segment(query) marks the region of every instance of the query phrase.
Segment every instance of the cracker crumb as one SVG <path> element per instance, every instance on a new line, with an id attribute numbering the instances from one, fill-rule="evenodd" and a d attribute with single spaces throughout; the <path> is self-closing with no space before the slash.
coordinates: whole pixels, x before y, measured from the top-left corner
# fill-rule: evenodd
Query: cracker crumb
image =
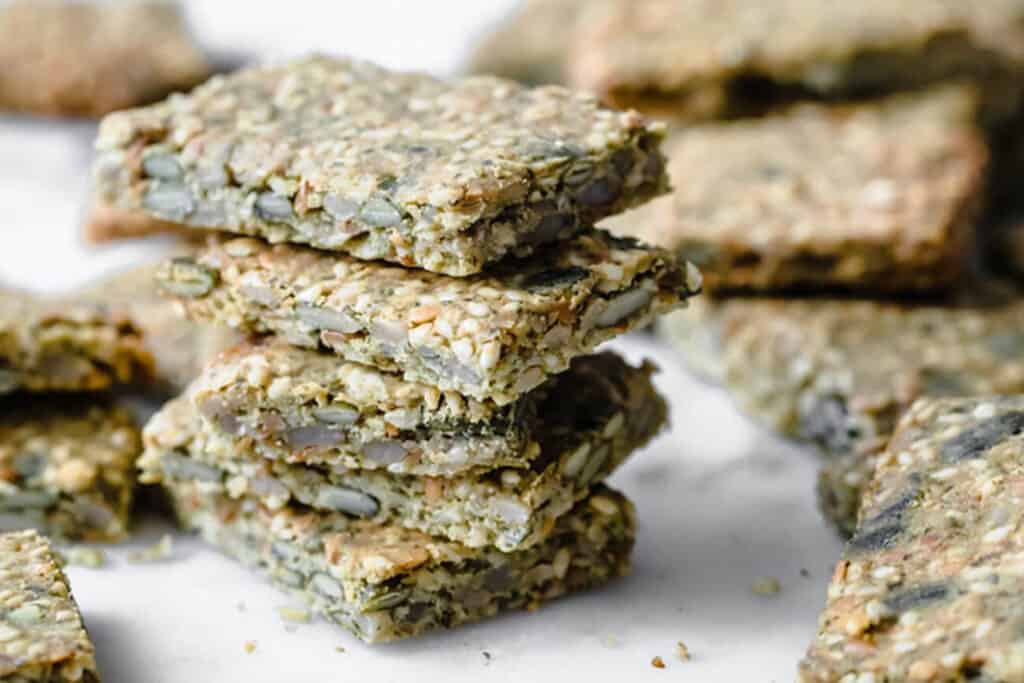
<path id="1" fill-rule="evenodd" d="M 278 608 L 279 615 L 285 621 L 293 623 L 310 623 L 310 613 L 306 609 L 283 606 Z"/>
<path id="2" fill-rule="evenodd" d="M 98 548 L 78 547 L 72 547 L 66 551 L 66 563 L 75 566 L 79 566 L 91 568 L 99 568 L 105 565 L 107 559 L 104 551 Z"/>
<path id="3" fill-rule="evenodd" d="M 482 651 L 482 654 L 485 660 L 485 666 L 490 664 L 492 660 L 492 656 L 490 652 L 486 651 Z"/>
<path id="4" fill-rule="evenodd" d="M 808 579 L 812 576 L 811 575 L 809 570 L 805 568 L 801 568 L 799 572 L 799 573 L 802 578 Z"/>
<path id="5" fill-rule="evenodd" d="M 773 595 L 778 594 L 781 590 L 780 582 L 776 579 L 771 577 L 759 577 L 753 582 L 752 589 L 755 594 L 762 595 Z"/>
<path id="6" fill-rule="evenodd" d="M 662 669 L 667 668 L 663 660 L 660 656 L 655 656 L 651 661 L 651 666 L 655 668 Z"/>
<path id="7" fill-rule="evenodd" d="M 339 653 L 345 653 L 347 649 L 342 646 L 339 645 L 335 647 L 335 651 Z"/>
<path id="8" fill-rule="evenodd" d="M 690 661 L 691 655 L 686 644 L 682 641 L 677 641 L 677 654 L 678 658 L 682 661 Z"/>
<path id="9" fill-rule="evenodd" d="M 170 557 L 173 551 L 173 539 L 169 534 L 165 534 L 156 544 L 140 550 L 134 551 L 128 554 L 127 558 L 129 562 L 138 563 L 144 563 L 164 561 Z"/>
<path id="10" fill-rule="evenodd" d="M 245 642 L 244 647 L 245 652 L 250 654 L 254 652 L 256 648 L 256 641 L 249 640 Z"/>
<path id="11" fill-rule="evenodd" d="M 247 607 L 244 601 L 239 601 L 236 605 L 236 609 L 240 612 L 245 612 L 247 611 Z"/>

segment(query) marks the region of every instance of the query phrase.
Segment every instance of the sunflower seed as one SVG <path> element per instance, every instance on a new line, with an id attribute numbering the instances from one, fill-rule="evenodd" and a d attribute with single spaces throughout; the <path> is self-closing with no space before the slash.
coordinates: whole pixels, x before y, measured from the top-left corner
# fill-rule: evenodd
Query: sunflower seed
<path id="1" fill-rule="evenodd" d="M 155 152 L 147 155 L 143 161 L 143 171 L 147 176 L 164 180 L 180 180 L 183 175 L 183 169 L 177 160 L 173 155 L 163 152 Z"/>
<path id="2" fill-rule="evenodd" d="M 404 603 L 410 596 L 410 591 L 395 591 L 375 596 L 364 601 L 362 608 L 363 612 L 379 611 L 393 608 Z"/>
<path id="3" fill-rule="evenodd" d="M 377 227 L 392 227 L 401 223 L 402 217 L 398 210 L 386 200 L 381 198 L 375 198 L 368 201 L 362 208 L 360 212 L 360 216 L 362 220 L 371 225 Z"/>
<path id="4" fill-rule="evenodd" d="M 323 596 L 335 599 L 341 599 L 344 595 L 344 589 L 338 581 L 323 573 L 318 573 L 313 576 L 310 582 L 313 588 Z"/>
<path id="5" fill-rule="evenodd" d="M 317 495 L 315 506 L 321 508 L 336 510 L 359 517 L 373 517 L 379 511 L 380 507 L 376 499 L 365 493 L 352 489 L 334 486 L 324 486 Z"/>
<path id="6" fill-rule="evenodd" d="M 362 325 L 343 312 L 305 304 L 301 304 L 296 307 L 295 312 L 297 318 L 304 323 L 317 330 L 326 330 L 338 332 L 345 334 L 353 334 L 362 330 Z"/>
<path id="7" fill-rule="evenodd" d="M 395 464 L 402 461 L 406 457 L 407 453 L 405 448 L 401 443 L 394 441 L 375 441 L 365 445 L 363 449 L 363 453 L 366 458 L 374 462 L 385 466 Z"/>
<path id="8" fill-rule="evenodd" d="M 345 426 L 354 424 L 358 421 L 360 414 L 356 408 L 347 404 L 333 404 L 328 406 L 317 408 L 312 411 L 314 417 L 318 420 L 334 425 L 341 425 Z"/>
<path id="9" fill-rule="evenodd" d="M 197 298 L 202 297 L 209 293 L 216 285 L 218 274 L 213 270 L 188 258 L 175 258 L 171 263 L 167 277 L 161 278 L 160 284 L 165 289 L 173 294 L 189 298 Z"/>
<path id="10" fill-rule="evenodd" d="M 345 221 L 355 217 L 359 210 L 359 205 L 355 202 L 329 193 L 324 199 L 323 203 L 324 209 L 333 219 L 340 221 Z"/>
<path id="11" fill-rule="evenodd" d="M 149 187 L 143 200 L 144 207 L 159 217 L 178 222 L 182 222 L 195 211 L 195 200 L 186 187 L 177 183 L 155 183 Z"/>
<path id="12" fill-rule="evenodd" d="M 609 300 L 605 309 L 595 320 L 596 326 L 601 328 L 610 327 L 622 322 L 648 305 L 653 300 L 653 293 L 644 289 L 632 289 Z"/>
<path id="13" fill-rule="evenodd" d="M 257 198 L 255 206 L 256 211 L 260 218 L 269 221 L 286 221 L 294 218 L 294 212 L 291 202 L 288 198 L 269 192 L 264 192 Z"/>

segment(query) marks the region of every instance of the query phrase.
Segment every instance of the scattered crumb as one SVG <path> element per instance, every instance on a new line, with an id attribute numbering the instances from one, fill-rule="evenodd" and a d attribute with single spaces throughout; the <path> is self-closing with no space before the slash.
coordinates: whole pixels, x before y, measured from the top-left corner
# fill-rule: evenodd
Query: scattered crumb
<path id="1" fill-rule="evenodd" d="M 105 552 L 98 548 L 93 548 L 78 546 L 67 549 L 66 556 L 66 563 L 71 565 L 92 568 L 99 568 L 105 566 L 107 558 Z"/>
<path id="2" fill-rule="evenodd" d="M 295 624 L 292 624 L 288 623 L 290 624 L 285 624 L 284 628 L 285 632 L 289 633 L 293 633 L 297 632 L 298 628 Z"/>
<path id="3" fill-rule="evenodd" d="M 245 612 L 247 611 L 247 607 L 244 601 L 239 601 L 236 605 L 237 610 L 240 612 Z"/>
<path id="4" fill-rule="evenodd" d="M 165 534 L 156 544 L 138 551 L 134 551 L 128 554 L 127 558 L 129 562 L 140 563 L 157 562 L 165 560 L 169 558 L 173 551 L 173 539 L 169 534 Z"/>
<path id="5" fill-rule="evenodd" d="M 754 582 L 752 586 L 753 592 L 759 595 L 772 595 L 777 594 L 781 591 L 781 587 L 780 583 L 777 579 L 769 577 L 759 577 Z"/>
<path id="6" fill-rule="evenodd" d="M 810 578 L 811 576 L 809 570 L 805 568 L 801 568 L 800 571 L 800 576 L 803 578 Z"/>
<path id="7" fill-rule="evenodd" d="M 660 656 L 655 656 L 651 661 L 651 666 L 655 668 L 662 669 L 667 668 L 663 660 Z"/>
<path id="8" fill-rule="evenodd" d="M 617 637 L 613 635 L 607 635 L 602 638 L 602 643 L 605 647 L 612 648 L 618 647 L 621 645 L 621 641 Z"/>
<path id="9" fill-rule="evenodd" d="M 335 647 L 335 651 L 341 653 L 345 653 L 346 649 L 342 646 L 341 647 L 340 645 Z"/>
<path id="10" fill-rule="evenodd" d="M 691 659 L 691 655 L 686 644 L 682 641 L 678 641 L 677 646 L 677 654 L 678 658 L 682 661 L 688 661 Z"/>
<path id="11" fill-rule="evenodd" d="M 246 653 L 253 653 L 256 649 L 256 645 L 257 645 L 255 641 L 250 640 L 245 642 L 244 647 Z"/>
<path id="12" fill-rule="evenodd" d="M 489 665 L 491 663 L 492 657 L 491 653 L 487 651 L 482 651 L 482 654 L 485 660 L 485 665 Z"/>
<path id="13" fill-rule="evenodd" d="M 296 608 L 284 606 L 278 608 L 279 615 L 285 621 L 293 623 L 309 623 L 311 618 L 308 610 L 300 608 Z"/>

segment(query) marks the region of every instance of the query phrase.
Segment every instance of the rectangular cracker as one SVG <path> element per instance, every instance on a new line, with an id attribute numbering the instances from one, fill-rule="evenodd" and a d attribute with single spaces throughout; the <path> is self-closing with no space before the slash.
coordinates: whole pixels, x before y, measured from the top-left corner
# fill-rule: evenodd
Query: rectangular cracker
<path id="1" fill-rule="evenodd" d="M 275 333 L 295 345 L 332 351 L 349 360 L 400 372 L 405 379 L 503 405 L 541 384 L 547 377 L 567 369 L 572 358 L 591 352 L 598 344 L 651 321 L 656 316 L 685 305 L 685 300 L 700 291 L 700 275 L 692 265 L 678 263 L 669 253 L 594 229 L 565 242 L 540 249 L 528 259 L 503 261 L 484 274 L 467 278 L 453 278 L 284 245 L 272 246 L 251 238 L 211 239 L 195 258 L 169 262 L 158 275 L 163 288 L 180 299 L 192 319 L 228 325 L 249 333 Z"/>
<path id="2" fill-rule="evenodd" d="M 0 288 L 0 395 L 14 391 L 77 391 L 96 390 L 150 376 L 152 359 L 145 349 L 140 332 L 130 321 L 101 305 L 78 301 L 45 298 L 18 291 Z"/>
<path id="3" fill-rule="evenodd" d="M 155 101 L 174 91 L 187 90 L 210 76 L 210 64 L 190 37 L 177 2 L 138 0 L 130 2 L 46 0 L 13 0 L 0 6 L 0 62 L 6 66 L 0 73 L 0 109 L 45 115 L 101 116 L 110 112 Z"/>
<path id="4" fill-rule="evenodd" d="M 32 530 L 0 534 L 0 635 L 0 680 L 16 683 L 96 683 L 100 680 L 95 659 L 95 649 L 86 631 L 68 582 L 47 540 Z"/>
<path id="5" fill-rule="evenodd" d="M 501 467 L 529 468 L 538 454 L 538 434 L 545 418 L 573 414 L 563 406 L 581 406 L 597 419 L 619 410 L 630 415 L 638 406 L 658 404 L 650 379 L 654 369 L 650 364 L 635 369 L 610 352 L 576 359 L 570 368 L 506 406 L 467 398 L 426 385 L 407 382 L 394 374 L 310 350 L 297 348 L 273 339 L 267 342 L 243 344 L 219 356 L 193 384 L 184 400 L 203 421 L 202 430 L 233 438 L 233 449 L 249 458 L 343 469 L 385 469 L 391 473 L 424 476 L 448 476 Z M 178 429 L 156 419 L 148 431 L 163 448 L 176 446 Z"/>
<path id="6" fill-rule="evenodd" d="M 130 320 L 144 334 L 144 344 L 154 361 L 154 383 L 152 387 L 157 393 L 181 393 L 217 355 L 240 342 L 243 336 L 227 327 L 190 322 L 186 319 L 176 303 L 161 295 L 156 282 L 157 262 L 120 271 L 98 281 L 78 295 L 83 299 L 105 306 Z"/>
<path id="7" fill-rule="evenodd" d="M 921 399 L 903 417 L 865 495 L 859 525 L 834 573 L 818 634 L 800 668 L 801 683 L 827 683 L 853 681 L 1015 681 L 1024 679 L 1024 638 L 1017 606 L 1024 594 L 1024 511 L 1020 483 L 1024 478 L 1024 397 Z"/>
<path id="8" fill-rule="evenodd" d="M 591 10 L 570 37 L 573 48 L 569 61 L 570 82 L 618 106 L 627 106 L 662 115 L 689 118 L 721 117 L 743 111 L 751 102 L 773 97 L 845 97 L 915 88 L 957 78 L 984 79 L 1019 73 L 1024 51 L 1024 2 L 1017 0 L 962 2 L 958 0 L 860 0 L 852 3 L 829 0 L 781 0 L 753 3 L 742 0 L 604 0 Z"/>
<path id="9" fill-rule="evenodd" d="M 568 380 L 551 389 L 537 408 L 537 418 L 527 433 L 531 455 L 526 468 L 475 469 L 452 477 L 428 477 L 391 474 L 383 471 L 351 470 L 341 466 L 319 467 L 268 460 L 248 445 L 249 438 L 233 439 L 201 419 L 187 396 L 170 403 L 146 426 L 146 453 L 139 462 L 144 483 L 197 481 L 205 490 L 232 497 L 245 495 L 274 510 L 292 501 L 327 511 L 337 511 L 383 524 L 399 525 L 476 548 L 492 546 L 508 553 L 544 542 L 560 516 L 659 432 L 666 422 L 667 408 L 649 380 L 650 368 L 634 369 L 609 353 L 602 357 L 579 359 Z"/>
<path id="10" fill-rule="evenodd" d="M 669 196 L 613 221 L 609 228 L 676 251 L 701 269 L 707 291 L 728 293 L 818 289 L 899 292 L 945 289 L 959 282 L 972 251 L 976 221 L 985 202 L 988 153 L 984 136 L 977 123 L 977 99 L 972 87 L 948 86 L 916 94 L 896 96 L 855 106 L 803 104 L 763 118 L 701 124 L 678 129 L 665 143 L 672 177 L 688 179 Z"/>
<path id="11" fill-rule="evenodd" d="M 77 396 L 59 400 L 52 397 L 7 397 L 0 406 L 0 531 L 33 528 L 62 539 L 107 542 L 121 540 L 127 531 L 136 475 L 135 462 L 141 452 L 141 436 L 133 417 L 126 411 L 99 399 Z"/>
<path id="12" fill-rule="evenodd" d="M 555 87 L 532 89 L 507 81 L 483 77 L 447 82 L 423 75 L 391 72 L 367 63 L 312 56 L 283 65 L 253 68 L 211 81 L 187 96 L 142 109 L 110 115 L 100 126 L 95 178 L 101 201 L 120 208 L 144 209 L 156 217 L 194 227 L 211 228 L 261 237 L 271 242 L 290 242 L 457 276 L 472 275 L 506 254 L 526 255 L 539 244 L 564 238 L 600 219 L 636 205 L 668 190 L 663 158 L 658 148 L 664 128 L 637 114 L 604 109 L 590 96 Z"/>
<path id="13" fill-rule="evenodd" d="M 782 300 L 764 299 L 699 299 L 691 309 L 665 319 L 662 330 L 694 369 L 703 370 L 725 386 L 745 412 L 781 434 L 814 445 L 829 457 L 836 475 L 827 474 L 822 486 L 822 505 L 829 517 L 848 533 L 856 515 L 857 504 L 871 466 L 871 456 L 885 446 L 901 413 L 921 396 L 973 396 L 1000 393 L 1024 393 L 1024 298 L 1019 289 L 991 281 L 977 283 L 947 303 L 902 303 L 831 299 Z"/>
<path id="14" fill-rule="evenodd" d="M 247 565 L 260 568 L 277 587 L 306 602 L 316 612 L 370 644 L 415 636 L 433 629 L 454 627 L 513 609 L 532 608 L 564 594 L 596 586 L 628 573 L 635 529 L 634 508 L 623 496 L 602 486 L 559 520 L 547 541 L 528 549 L 506 554 L 494 549 L 473 549 L 392 525 L 383 525 L 338 514 L 289 506 L 273 512 L 254 503 L 201 492 L 195 484 L 174 484 L 170 489 L 183 524 L 200 532 L 206 540 Z"/>

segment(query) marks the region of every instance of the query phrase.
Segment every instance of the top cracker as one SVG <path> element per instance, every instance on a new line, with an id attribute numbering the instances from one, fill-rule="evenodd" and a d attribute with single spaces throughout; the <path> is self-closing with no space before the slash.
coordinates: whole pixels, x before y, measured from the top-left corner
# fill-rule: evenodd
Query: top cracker
<path id="1" fill-rule="evenodd" d="M 104 202 L 124 208 L 143 208 L 153 216 L 193 226 L 258 236 L 273 242 L 293 242 L 457 276 L 472 275 L 508 252 L 526 256 L 535 245 L 567 237 L 581 227 L 667 191 L 664 159 L 658 148 L 664 129 L 636 113 L 603 109 L 593 97 L 557 87 L 529 88 L 486 76 L 445 83 L 425 75 L 394 73 L 367 63 L 314 56 L 279 66 L 254 68 L 211 80 L 187 96 L 176 96 L 151 107 L 113 114 L 102 122 L 98 141 L 97 186 Z"/>
<path id="2" fill-rule="evenodd" d="M 1020 69 L 1024 28 L 1024 0 L 987 0 L 978 3 L 959 0 L 859 0 L 851 2 L 832 0 L 776 0 L 759 3 L 746 0 L 606 0 L 587 12 L 572 40 L 574 48 L 569 59 L 570 83 L 596 92 L 614 104 L 691 118 L 718 116 L 766 94 L 807 94 L 826 97 L 844 97 L 916 87 L 957 77 L 987 79 Z"/>

